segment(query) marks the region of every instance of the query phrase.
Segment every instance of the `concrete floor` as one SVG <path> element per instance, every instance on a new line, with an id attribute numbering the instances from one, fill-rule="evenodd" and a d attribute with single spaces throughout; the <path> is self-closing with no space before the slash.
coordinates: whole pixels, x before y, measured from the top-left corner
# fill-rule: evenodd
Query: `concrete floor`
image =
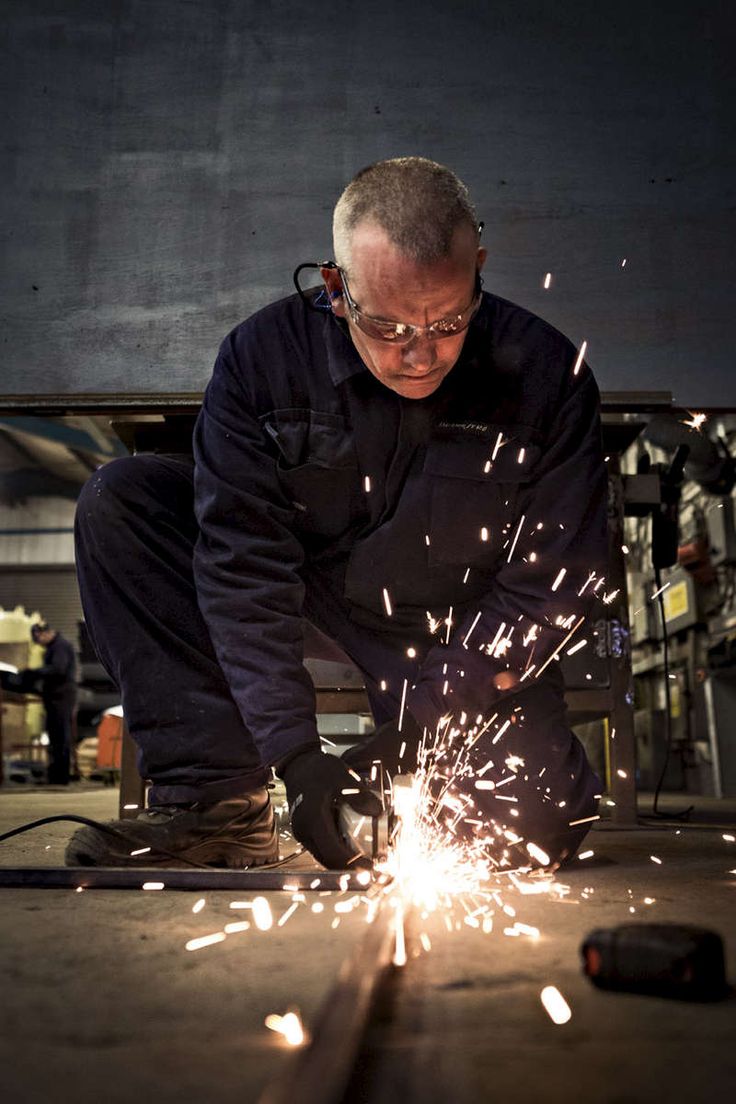
<path id="1" fill-rule="evenodd" d="M 721 839 L 735 821 L 733 805 L 710 803 L 711 825 L 677 829 L 659 825 L 631 831 L 595 830 L 588 840 L 596 855 L 557 874 L 570 891 L 559 900 L 508 893 L 503 898 L 516 909 L 516 919 L 541 929 L 539 941 L 502 934 L 509 919 L 498 910 L 490 934 L 466 926 L 450 934 L 438 916 L 413 916 L 409 925 L 410 959 L 393 984 L 390 1014 L 371 1031 L 350 1100 L 440 1102 L 569 1102 L 571 1096 L 602 1104 L 649 1104 L 655 1095 L 690 1104 L 732 1098 L 736 1089 L 736 999 L 709 1005 L 599 992 L 580 973 L 578 947 L 590 929 L 640 919 L 706 924 L 723 934 L 732 973 L 736 959 L 736 873 L 736 844 Z M 229 909 L 234 893 L 33 890 L 0 889 L 0 1099 L 9 1103 L 138 1101 L 158 1104 L 255 1101 L 267 1080 L 291 1058 L 287 1047 L 263 1026 L 265 1015 L 297 1005 L 309 1027 L 347 952 L 365 930 L 363 910 L 342 916 L 339 928 L 331 929 L 335 899 L 311 894 L 285 926 L 264 933 L 251 929 L 193 953 L 184 950 L 185 941 L 251 914 Z M 86 788 L 75 793 L 0 792 L 0 830 L 51 812 L 74 811 L 104 819 L 115 814 L 116 792 Z M 69 827 L 53 825 L 2 844 L 1 865 L 59 865 Z M 547 983 L 559 987 L 574 1012 L 568 1025 L 554 1026 L 542 1008 L 538 993 Z M 268 894 L 276 917 L 290 905 L 289 893 Z M 420 933 L 430 935 L 431 952 L 420 951 Z M 192 904 L 202 895 L 208 903 L 193 916 Z M 311 904 L 325 904 L 324 913 L 312 913 Z"/>
<path id="2" fill-rule="evenodd" d="M 571 888 L 562 900 L 508 897 L 520 920 L 541 930 L 539 940 L 503 936 L 503 927 L 514 922 L 497 912 L 492 935 L 462 927 L 450 934 L 436 916 L 413 919 L 414 954 L 422 931 L 431 937 L 432 951 L 409 960 L 407 982 L 395 985 L 386 1019 L 372 1030 L 361 1058 L 353 1100 L 470 1104 L 491 1100 L 511 1104 L 569 1104 L 573 1099 L 600 1104 L 649 1104 L 659 1098 L 670 1104 L 706 1104 L 736 1099 L 736 998 L 733 993 L 718 1004 L 693 1003 L 597 990 L 581 973 L 579 948 L 588 931 L 638 920 L 693 924 L 715 929 L 724 939 L 731 984 L 736 980 L 736 844 L 722 840 L 724 829 L 704 826 L 680 829 L 657 826 L 625 831 L 600 828 L 591 832 L 586 843 L 596 856 L 559 871 L 558 880 Z M 554 1026 L 540 1002 L 540 991 L 549 984 L 558 987 L 570 1005 L 573 1016 L 566 1025 Z M 726 834 L 734 834 L 733 804 L 708 802 L 706 816 L 723 818 Z"/>

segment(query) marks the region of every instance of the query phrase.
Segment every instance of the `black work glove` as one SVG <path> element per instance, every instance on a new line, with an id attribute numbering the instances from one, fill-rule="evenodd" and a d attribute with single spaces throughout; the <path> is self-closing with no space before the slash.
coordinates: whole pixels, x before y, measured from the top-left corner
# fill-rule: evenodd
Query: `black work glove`
<path id="1" fill-rule="evenodd" d="M 357 861 L 361 853 L 355 844 L 341 829 L 339 819 L 341 805 L 348 804 L 361 815 L 373 817 L 382 814 L 382 803 L 378 796 L 357 780 L 341 760 L 314 747 L 297 754 L 276 770 L 285 783 L 293 834 L 325 867 L 336 869 L 355 868 L 370 863 Z"/>
<path id="2" fill-rule="evenodd" d="M 392 777 L 398 773 L 407 774 L 416 770 L 422 729 L 411 714 L 405 711 L 400 732 L 397 721 L 386 722 L 377 729 L 369 739 L 349 749 L 342 755 L 342 761 L 358 773 L 366 775 L 370 774 L 374 762 L 380 761 L 383 773 L 379 782 L 385 780 L 386 772 Z M 399 755 L 404 744 L 403 755 Z"/>

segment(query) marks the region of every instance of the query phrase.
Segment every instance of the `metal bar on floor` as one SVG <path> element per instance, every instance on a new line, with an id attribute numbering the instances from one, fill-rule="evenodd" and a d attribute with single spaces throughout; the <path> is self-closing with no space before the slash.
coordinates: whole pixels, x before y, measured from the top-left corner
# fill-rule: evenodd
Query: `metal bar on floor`
<path id="1" fill-rule="evenodd" d="M 297 890 L 366 891 L 365 880 L 361 873 L 319 869 L 291 871 L 286 867 L 276 870 L 255 868 L 251 870 L 155 868 L 49 867 L 0 867 L 0 888 L 81 889 L 140 889 L 144 883 L 163 882 L 166 890 L 217 890 L 264 891 Z"/>
<path id="2" fill-rule="evenodd" d="M 341 969 L 336 984 L 328 993 L 318 1013 L 308 1042 L 279 1077 L 266 1087 L 256 1104 L 340 1104 L 354 1071 L 355 1062 L 368 1027 L 377 994 L 392 967 L 392 959 L 395 941 L 394 911 L 384 898 L 363 938 L 355 947 Z"/>

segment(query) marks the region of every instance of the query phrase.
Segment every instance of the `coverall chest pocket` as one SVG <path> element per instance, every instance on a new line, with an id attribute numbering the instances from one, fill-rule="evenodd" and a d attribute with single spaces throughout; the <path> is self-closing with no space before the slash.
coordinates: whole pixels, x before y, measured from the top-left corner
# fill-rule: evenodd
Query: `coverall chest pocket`
<path id="1" fill-rule="evenodd" d="M 341 415 L 304 410 L 275 411 L 263 420 L 264 430 L 277 446 L 277 471 L 280 484 L 296 509 L 299 528 L 306 533 L 335 538 L 348 528 L 354 516 L 359 482 L 358 467 L 352 432 Z"/>
<path id="2" fill-rule="evenodd" d="M 456 564 L 492 566 L 506 550 L 507 541 L 512 540 L 522 492 L 527 484 L 532 481 L 541 453 L 539 445 L 533 442 L 530 427 L 493 426 L 490 437 L 443 437 L 432 440 L 427 449 L 424 471 L 431 483 L 430 531 L 429 558 L 430 565 Z"/>

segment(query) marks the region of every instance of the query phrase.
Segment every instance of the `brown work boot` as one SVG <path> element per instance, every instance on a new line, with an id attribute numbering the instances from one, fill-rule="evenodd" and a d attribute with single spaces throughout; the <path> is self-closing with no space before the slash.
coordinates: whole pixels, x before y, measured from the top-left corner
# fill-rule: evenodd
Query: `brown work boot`
<path id="1" fill-rule="evenodd" d="M 155 806 L 141 812 L 133 819 L 113 821 L 99 827 L 84 826 L 76 831 L 67 845 L 65 860 L 67 866 L 152 867 L 179 867 L 191 864 L 242 869 L 274 862 L 278 860 L 278 831 L 268 791 L 264 786 L 241 796 L 207 804 L 165 805 Z"/>

